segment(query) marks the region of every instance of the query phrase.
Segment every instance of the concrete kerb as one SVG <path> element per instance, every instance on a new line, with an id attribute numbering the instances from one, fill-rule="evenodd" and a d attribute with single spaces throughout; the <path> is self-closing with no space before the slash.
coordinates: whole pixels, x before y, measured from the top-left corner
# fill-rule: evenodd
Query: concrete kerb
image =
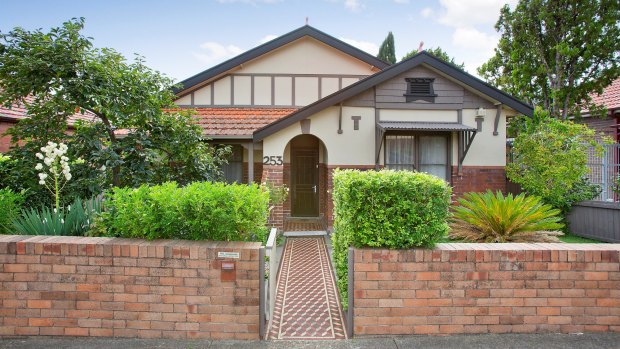
<path id="1" fill-rule="evenodd" d="M 500 334 L 440 336 L 407 336 L 326 341 L 322 340 L 296 341 L 214 341 L 202 340 L 198 341 L 186 340 L 119 339 L 115 338 L 37 337 L 24 338 L 0 339 L 0 346 L 4 349 L 35 349 L 47 347 L 52 347 L 60 349 L 114 349 L 118 348 L 131 349 L 163 348 L 170 349 L 240 349 L 251 348 L 288 349 L 292 348 L 317 349 L 372 349 L 386 348 L 390 349 L 413 348 L 440 348 L 444 349 L 481 348 L 531 348 L 560 349 L 583 348 L 601 349 L 620 348 L 620 333 L 586 333 L 584 334 Z"/>

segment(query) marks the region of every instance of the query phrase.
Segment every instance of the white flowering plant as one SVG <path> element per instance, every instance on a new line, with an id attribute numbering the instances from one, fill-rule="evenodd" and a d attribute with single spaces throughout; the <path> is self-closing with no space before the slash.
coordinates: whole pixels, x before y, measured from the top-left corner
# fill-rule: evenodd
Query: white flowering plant
<path id="1" fill-rule="evenodd" d="M 45 186 L 52 194 L 55 200 L 55 206 L 56 210 L 60 210 L 60 193 L 66 184 L 72 177 L 69 164 L 69 159 L 66 155 L 69 147 L 63 143 L 58 143 L 50 141 L 46 146 L 40 148 L 41 152 L 34 154 L 43 163 L 38 163 L 35 167 L 38 172 L 39 184 Z"/>

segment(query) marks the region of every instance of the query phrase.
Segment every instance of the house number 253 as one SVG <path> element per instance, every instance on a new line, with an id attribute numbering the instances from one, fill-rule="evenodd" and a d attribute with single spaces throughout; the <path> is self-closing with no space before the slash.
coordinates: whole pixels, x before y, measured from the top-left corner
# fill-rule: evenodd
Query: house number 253
<path id="1" fill-rule="evenodd" d="M 264 156 L 263 159 L 263 164 L 268 165 L 282 165 L 283 163 L 283 161 L 282 156 Z"/>

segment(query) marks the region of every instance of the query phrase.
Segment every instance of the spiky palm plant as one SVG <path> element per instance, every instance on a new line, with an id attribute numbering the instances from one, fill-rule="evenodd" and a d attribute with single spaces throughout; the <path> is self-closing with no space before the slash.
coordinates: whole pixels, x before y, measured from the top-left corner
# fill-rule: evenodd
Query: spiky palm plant
<path id="1" fill-rule="evenodd" d="M 494 194 L 490 190 L 485 193 L 467 193 L 457 201 L 461 204 L 453 208 L 453 220 L 449 237 L 453 239 L 459 239 L 472 242 L 559 242 L 558 236 L 564 235 L 559 230 L 564 226 L 559 215 L 560 211 L 542 203 L 539 197 L 520 194 L 514 197 L 511 193 L 505 196 L 499 191 Z"/>

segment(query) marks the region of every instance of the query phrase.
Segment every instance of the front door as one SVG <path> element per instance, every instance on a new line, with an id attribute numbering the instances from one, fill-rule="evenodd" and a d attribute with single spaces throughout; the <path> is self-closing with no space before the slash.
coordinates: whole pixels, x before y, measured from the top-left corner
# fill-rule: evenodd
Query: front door
<path id="1" fill-rule="evenodd" d="M 319 213 L 318 206 L 319 189 L 318 186 L 318 161 L 319 163 L 318 149 L 294 149 L 293 152 L 291 167 L 292 191 L 292 216 L 303 217 L 318 217 Z"/>

